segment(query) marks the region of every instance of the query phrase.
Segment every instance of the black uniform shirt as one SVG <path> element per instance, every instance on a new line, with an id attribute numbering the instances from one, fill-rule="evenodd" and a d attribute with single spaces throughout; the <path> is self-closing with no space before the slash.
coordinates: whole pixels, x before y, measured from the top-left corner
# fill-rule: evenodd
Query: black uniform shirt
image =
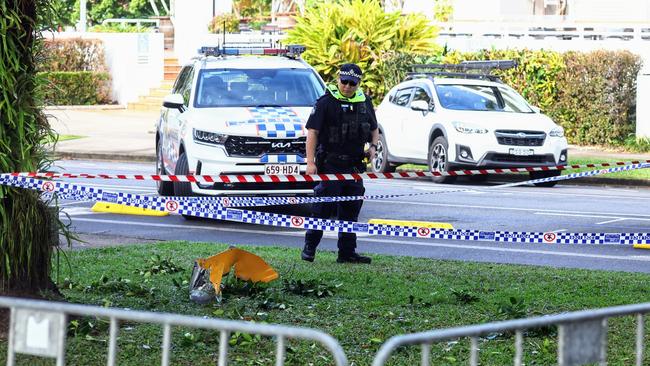
<path id="1" fill-rule="evenodd" d="M 343 105 L 347 105 L 354 104 L 353 108 L 358 108 L 357 104 L 366 103 L 368 113 L 370 122 L 370 131 L 374 131 L 378 126 L 376 117 L 370 97 L 366 96 L 365 102 L 355 103 L 345 102 L 337 100 L 328 90 L 326 93 L 318 99 L 313 108 L 306 124 L 306 129 L 313 129 L 319 131 L 319 135 L 317 151 L 326 151 L 330 153 L 334 153 L 346 155 L 358 155 L 363 152 L 363 146 L 347 142 L 336 144 L 332 144 L 328 143 L 328 126 L 340 126 L 343 112 Z"/>

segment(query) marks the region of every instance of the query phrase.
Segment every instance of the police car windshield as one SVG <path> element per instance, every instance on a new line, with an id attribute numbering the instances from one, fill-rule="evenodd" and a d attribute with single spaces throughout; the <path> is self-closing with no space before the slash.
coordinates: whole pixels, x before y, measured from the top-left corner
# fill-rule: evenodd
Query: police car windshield
<path id="1" fill-rule="evenodd" d="M 534 113 L 524 98 L 510 88 L 484 85 L 441 84 L 436 84 L 436 90 L 441 104 L 443 108 L 455 110 L 478 111 L 490 111 L 520 113 Z"/>
<path id="2" fill-rule="evenodd" d="M 288 69 L 209 69 L 201 70 L 198 79 L 194 107 L 199 108 L 271 106 L 311 107 L 324 92 L 324 87 L 319 79 L 311 69 Z"/>

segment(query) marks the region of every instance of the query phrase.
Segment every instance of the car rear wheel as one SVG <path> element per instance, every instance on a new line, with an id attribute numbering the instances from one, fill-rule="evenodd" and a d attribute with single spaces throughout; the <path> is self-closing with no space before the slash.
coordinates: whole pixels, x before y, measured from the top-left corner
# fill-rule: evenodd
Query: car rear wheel
<path id="1" fill-rule="evenodd" d="M 563 173 L 562 172 L 561 170 L 553 170 L 549 171 L 534 171 L 529 173 L 531 179 L 540 179 L 554 177 L 559 176 Z M 540 187 L 552 187 L 556 185 L 558 181 L 553 181 L 549 182 L 545 182 L 533 183 L 535 186 Z"/>
<path id="2" fill-rule="evenodd" d="M 156 181 L 157 191 L 160 196 L 170 196 L 174 194 L 174 188 L 172 182 L 160 181 Z M 159 142 L 156 150 L 157 154 L 156 161 L 157 161 L 156 166 L 156 175 L 167 175 L 164 166 L 162 152 L 162 142 Z"/>
<path id="3" fill-rule="evenodd" d="M 185 182 L 173 182 L 173 188 L 175 196 L 192 196 L 191 183 Z M 189 175 L 189 167 L 186 155 L 185 153 L 181 153 L 177 162 L 176 167 L 174 173 L 176 175 Z M 191 220 L 197 219 L 197 217 L 188 215 L 183 215 L 184 219 Z"/>
<path id="4" fill-rule="evenodd" d="M 445 172 L 449 171 L 448 156 L 448 143 L 444 136 L 436 137 L 430 146 L 428 156 L 428 166 L 430 172 Z M 435 176 L 431 178 L 434 183 L 452 183 L 457 178 L 454 176 Z"/>
<path id="5" fill-rule="evenodd" d="M 388 160 L 388 152 L 385 138 L 383 134 L 380 134 L 375 157 L 371 161 L 371 168 L 372 172 L 377 173 L 386 173 L 395 171 L 396 166 L 391 164 Z"/>

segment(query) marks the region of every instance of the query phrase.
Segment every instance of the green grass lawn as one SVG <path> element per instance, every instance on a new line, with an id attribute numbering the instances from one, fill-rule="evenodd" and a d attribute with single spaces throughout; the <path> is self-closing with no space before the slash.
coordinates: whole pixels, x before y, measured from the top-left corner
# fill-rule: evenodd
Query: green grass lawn
<path id="1" fill-rule="evenodd" d="M 242 247 L 262 257 L 280 273 L 280 279 L 266 285 L 252 287 L 228 276 L 222 304 L 198 305 L 189 302 L 187 284 L 175 285 L 189 279 L 193 262 L 196 258 L 207 257 L 226 249 L 226 245 L 207 243 L 169 242 L 167 243 L 66 251 L 69 263 L 53 276 L 60 279 L 64 294 L 70 302 L 299 326 L 319 329 L 335 337 L 343 347 L 352 365 L 369 365 L 383 341 L 394 335 L 499 320 L 650 301 L 650 275 L 639 274 L 509 265 L 472 263 L 374 255 L 372 265 L 335 264 L 335 253 L 319 252 L 315 264 L 298 260 L 299 250 L 274 247 Z M 76 318 L 76 325 L 71 327 L 66 362 L 71 365 L 97 365 L 106 363 L 108 322 Z M 162 329 L 153 325 L 130 323 L 121 325 L 118 365 L 140 365 L 159 364 Z M 215 365 L 218 353 L 218 333 L 194 329 L 177 329 L 173 332 L 172 365 Z M 230 338 L 232 365 L 273 365 L 274 341 L 237 333 Z M 633 365 L 635 324 L 633 317 L 610 319 L 608 365 Z M 526 366 L 556 364 L 556 329 L 528 333 L 524 340 Z M 495 334 L 480 341 L 480 365 L 512 365 L 514 337 L 508 334 Z M 311 343 L 291 340 L 287 355 L 287 365 L 331 365 L 331 359 L 325 349 Z M 469 339 L 457 341 L 433 345 L 434 365 L 468 364 Z M 413 365 L 419 362 L 419 347 L 409 347 L 396 352 L 389 365 Z M 180 267 L 181 273 L 151 274 L 155 266 Z M 41 362 L 32 357 L 18 356 L 19 365 L 55 364 L 51 361 Z M 6 343 L 0 343 L 0 363 L 5 363 Z M 650 363 L 647 350 L 644 364 Z M 151 260 L 157 254 L 162 260 Z"/>
<path id="2" fill-rule="evenodd" d="M 650 169 L 636 169 L 638 170 L 619 172 L 601 175 L 596 176 L 602 178 L 627 179 L 650 179 Z M 581 158 L 570 159 L 569 165 L 577 164 L 595 164 L 608 162 L 609 163 L 623 161 L 609 158 L 585 157 L 587 158 Z M 598 168 L 583 168 L 566 171 L 571 173 L 594 170 Z M 628 162 L 627 160 L 624 162 Z"/>

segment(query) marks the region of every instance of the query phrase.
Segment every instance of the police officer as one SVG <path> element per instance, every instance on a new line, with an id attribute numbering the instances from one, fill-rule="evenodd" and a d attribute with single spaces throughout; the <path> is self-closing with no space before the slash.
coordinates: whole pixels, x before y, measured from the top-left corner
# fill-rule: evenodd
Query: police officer
<path id="1" fill-rule="evenodd" d="M 328 86 L 325 94 L 317 100 L 306 125 L 308 131 L 306 144 L 307 166 L 307 174 L 325 173 L 360 173 L 365 171 L 364 156 L 374 157 L 379 137 L 376 119 L 371 99 L 362 92 L 359 86 L 362 75 L 361 69 L 356 64 L 344 64 L 340 69 L 337 84 Z M 356 222 L 363 202 L 359 200 L 331 203 L 313 203 L 312 217 L 327 219 L 333 216 L 340 220 Z M 338 196 L 361 196 L 365 191 L 362 180 L 320 182 L 314 189 L 315 197 Z M 371 258 L 356 253 L 356 234 L 339 232 L 338 237 L 338 263 L 371 263 Z M 307 230 L 301 259 L 312 262 L 315 258 L 316 248 L 321 241 L 323 230 Z M 364 152 L 365 143 L 371 143 L 368 152 Z"/>

